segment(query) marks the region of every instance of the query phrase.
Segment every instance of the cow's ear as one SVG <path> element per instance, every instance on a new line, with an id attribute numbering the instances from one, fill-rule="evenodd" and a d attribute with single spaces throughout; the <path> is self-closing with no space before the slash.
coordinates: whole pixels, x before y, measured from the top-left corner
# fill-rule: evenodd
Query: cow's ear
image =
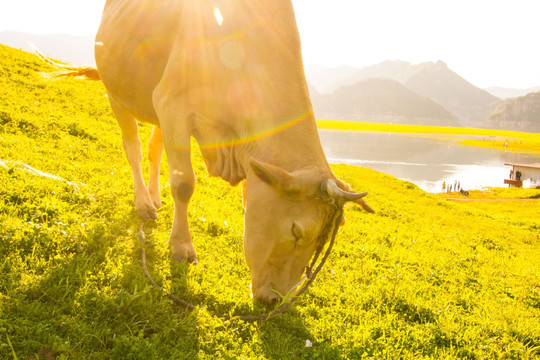
<path id="1" fill-rule="evenodd" d="M 261 162 L 256 160 L 252 158 L 250 161 L 250 166 L 256 175 L 263 181 L 268 184 L 277 189 L 283 189 L 288 187 L 292 181 L 293 175 L 286 171 L 280 168 L 270 164 Z"/>

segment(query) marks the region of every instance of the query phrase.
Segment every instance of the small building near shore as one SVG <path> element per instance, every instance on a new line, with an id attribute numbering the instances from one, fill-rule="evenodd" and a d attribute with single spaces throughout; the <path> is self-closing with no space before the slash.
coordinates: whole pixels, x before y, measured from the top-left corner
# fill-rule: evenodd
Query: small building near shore
<path id="1" fill-rule="evenodd" d="M 504 184 L 508 184 L 510 188 L 511 187 L 518 187 L 533 188 L 540 187 L 540 163 L 523 164 L 519 164 L 505 163 L 506 166 L 511 166 L 512 168 L 509 174 L 509 178 L 504 180 Z"/>

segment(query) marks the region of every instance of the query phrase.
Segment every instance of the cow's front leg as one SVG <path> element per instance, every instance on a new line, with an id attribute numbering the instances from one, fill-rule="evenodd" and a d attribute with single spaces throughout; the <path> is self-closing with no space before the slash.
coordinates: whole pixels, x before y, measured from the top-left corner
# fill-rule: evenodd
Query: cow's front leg
<path id="1" fill-rule="evenodd" d="M 195 180 L 195 176 L 191 164 L 189 143 L 185 143 L 181 145 L 175 142 L 167 141 L 165 135 L 165 150 L 166 150 L 170 169 L 169 172 L 172 195 L 174 200 L 174 218 L 170 238 L 170 246 L 173 259 L 180 262 L 185 261 L 196 264 L 198 262 L 195 250 L 193 244 L 188 222 L 188 208 L 189 202 L 194 190 Z"/>
<path id="2" fill-rule="evenodd" d="M 174 216 L 170 239 L 171 254 L 174 260 L 181 262 L 197 263 L 197 257 L 193 244 L 188 222 L 188 208 L 189 202 L 194 191 L 195 181 L 195 175 L 192 168 L 191 159 L 190 136 L 191 132 L 186 119 L 181 118 L 178 114 L 182 112 L 175 106 L 178 102 L 172 101 L 170 102 L 161 98 L 156 103 L 156 94 L 154 100 L 155 106 L 160 122 L 163 144 L 168 157 L 170 183 L 172 195 L 174 202 Z"/>
<path id="3" fill-rule="evenodd" d="M 127 111 L 123 108 L 111 97 L 109 97 L 111 106 L 121 130 L 124 149 L 132 171 L 134 187 L 134 196 L 135 208 L 143 221 L 153 219 L 157 219 L 157 212 L 144 182 L 141 165 L 142 156 L 140 140 L 138 134 L 138 127 L 136 119 Z"/>
<path id="4" fill-rule="evenodd" d="M 174 209 L 174 218 L 170 238 L 170 244 L 171 254 L 174 260 L 181 262 L 185 261 L 196 264 L 198 263 L 196 252 L 193 245 L 191 233 L 189 229 L 188 218 L 188 204 L 194 189 L 194 183 L 195 179 L 193 175 L 190 176 L 181 170 L 173 170 L 170 175 L 171 181 L 171 188 L 175 204 Z"/>

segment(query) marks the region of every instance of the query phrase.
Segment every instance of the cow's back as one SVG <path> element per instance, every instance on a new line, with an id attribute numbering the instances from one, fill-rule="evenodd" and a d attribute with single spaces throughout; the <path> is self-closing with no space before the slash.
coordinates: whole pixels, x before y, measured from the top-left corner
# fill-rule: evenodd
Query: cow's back
<path id="1" fill-rule="evenodd" d="M 298 35 L 292 7 L 289 0 L 275 0 L 271 2 L 246 0 L 227 1 L 217 0 L 172 0 L 166 1 L 144 0 L 109 0 L 105 7 L 100 28 L 96 37 L 96 61 L 100 75 L 110 95 L 126 107 L 137 111 L 139 120 L 156 122 L 152 102 L 152 93 L 162 79 L 166 67 L 172 68 L 168 87 L 194 97 L 201 88 L 211 88 L 210 101 L 228 96 L 227 109 L 222 109 L 217 102 L 213 109 L 208 109 L 208 103 L 194 101 L 190 104 L 196 112 L 205 107 L 204 111 L 212 110 L 212 115 L 230 110 L 234 113 L 226 116 L 257 117 L 259 109 L 279 106 L 284 112 L 297 110 L 289 107 L 301 107 L 303 113 L 311 107 L 304 76 Z M 273 118 L 280 118 L 283 114 L 269 114 Z M 257 101 L 262 96 L 266 101 Z"/>
<path id="2" fill-rule="evenodd" d="M 144 0 L 109 0 L 105 8 L 101 26 L 96 39 L 96 60 L 100 74 L 110 95 L 141 121 L 160 124 L 154 109 L 157 93 L 160 101 L 172 106 L 178 117 L 174 121 L 189 121 L 189 130 L 199 143 L 211 174 L 220 176 L 235 184 L 245 176 L 245 165 L 256 149 L 260 158 L 273 158 L 292 170 L 298 162 L 311 161 L 326 164 L 319 141 L 303 69 L 299 36 L 292 6 L 290 0 L 255 1 L 251 0 L 172 0 L 166 1 Z"/>
<path id="3" fill-rule="evenodd" d="M 142 121 L 159 124 L 152 103 L 152 95 L 153 91 L 161 79 L 173 45 L 180 16 L 180 1 L 128 0 L 108 0 L 103 13 L 100 27 L 96 36 L 95 56 L 99 73 L 107 89 L 109 96 L 113 97 L 137 118 Z"/>

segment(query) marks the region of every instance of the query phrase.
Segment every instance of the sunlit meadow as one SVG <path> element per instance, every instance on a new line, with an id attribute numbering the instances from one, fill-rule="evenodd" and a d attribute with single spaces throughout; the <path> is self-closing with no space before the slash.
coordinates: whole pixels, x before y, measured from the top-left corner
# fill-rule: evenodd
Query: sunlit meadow
<path id="1" fill-rule="evenodd" d="M 199 181 L 190 206 L 189 220 L 200 261 L 198 266 L 181 265 L 170 260 L 167 244 L 173 209 L 164 163 L 161 176 L 163 202 L 158 221 L 146 227 L 149 269 L 156 281 L 170 291 L 198 305 L 192 313 L 181 308 L 149 285 L 141 266 L 141 246 L 135 234 L 140 222 L 133 210 L 131 172 L 122 150 L 120 132 L 113 118 L 101 83 L 78 80 L 47 81 L 38 73 L 51 70 L 32 55 L 0 45 L 0 358 L 5 359 L 392 359 L 531 359 L 540 357 L 540 208 L 537 201 L 540 190 L 496 190 L 472 197 L 527 198 L 532 200 L 481 202 L 455 202 L 424 192 L 413 184 L 368 169 L 342 165 L 333 167 L 334 173 L 357 189 L 369 192 L 369 202 L 377 211 L 368 215 L 353 204 L 346 207 L 347 222 L 338 235 L 336 247 L 312 288 L 287 313 L 261 322 L 222 321 L 210 313 L 257 313 L 265 309 L 252 303 L 249 288 L 250 276 L 242 254 L 243 213 L 240 189 L 208 176 L 195 143 L 194 165 Z M 150 126 L 140 125 L 143 141 L 148 141 Z"/>

